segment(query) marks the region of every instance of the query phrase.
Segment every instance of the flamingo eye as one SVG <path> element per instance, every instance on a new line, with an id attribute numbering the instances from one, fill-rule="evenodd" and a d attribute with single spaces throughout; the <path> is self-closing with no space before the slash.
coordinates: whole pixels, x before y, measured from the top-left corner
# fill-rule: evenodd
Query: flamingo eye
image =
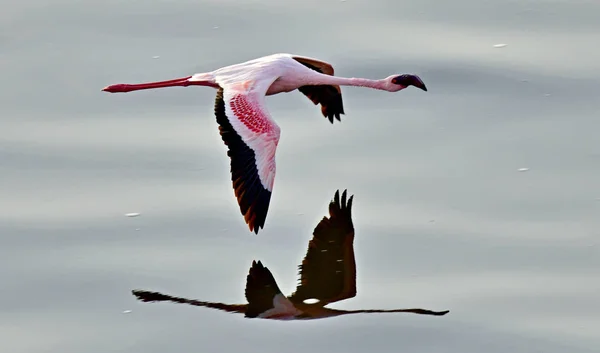
<path id="1" fill-rule="evenodd" d="M 411 81 L 411 77 L 408 75 L 404 74 L 393 78 L 392 81 L 393 84 L 396 84 L 406 86 L 410 85 Z"/>

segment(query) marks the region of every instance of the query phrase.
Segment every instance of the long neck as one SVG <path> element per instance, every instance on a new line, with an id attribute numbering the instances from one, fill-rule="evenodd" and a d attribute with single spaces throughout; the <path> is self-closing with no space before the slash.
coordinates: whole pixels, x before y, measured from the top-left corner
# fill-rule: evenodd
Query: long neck
<path id="1" fill-rule="evenodd" d="M 424 309 L 414 308 L 412 309 L 403 309 L 381 310 L 356 310 L 346 311 L 345 313 L 349 314 L 368 313 L 402 313 L 400 312 L 409 313 L 413 313 L 417 314 L 428 315 L 441 316 L 446 314 L 450 311 L 433 311 Z"/>
<path id="2" fill-rule="evenodd" d="M 329 85 L 352 86 L 365 87 L 382 90 L 388 90 L 387 81 L 384 79 L 374 80 L 363 78 L 349 78 L 333 76 L 326 75 L 318 73 L 309 79 L 309 84 L 316 85 Z"/>
<path id="3" fill-rule="evenodd" d="M 205 307 L 221 310 L 229 312 L 244 313 L 248 305 L 242 304 L 228 304 L 211 302 L 207 302 L 168 295 L 157 292 L 153 292 L 140 290 L 135 290 L 131 292 L 140 300 L 146 302 L 151 302 L 168 301 L 176 303 L 185 304 L 196 306 Z"/>

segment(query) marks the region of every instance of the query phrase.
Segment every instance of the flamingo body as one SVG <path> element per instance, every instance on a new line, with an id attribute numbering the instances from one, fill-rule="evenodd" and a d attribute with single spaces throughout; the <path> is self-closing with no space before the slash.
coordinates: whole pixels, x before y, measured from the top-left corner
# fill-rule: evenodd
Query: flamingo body
<path id="1" fill-rule="evenodd" d="M 332 123 L 336 120 L 341 121 L 340 116 L 344 111 L 340 85 L 359 86 L 395 92 L 412 85 L 426 91 L 425 83 L 416 75 L 393 75 L 381 80 L 335 77 L 333 67 L 328 63 L 312 58 L 283 53 L 271 55 L 228 66 L 209 72 L 196 74 L 178 79 L 138 84 L 117 84 L 106 87 L 102 90 L 113 93 L 178 86 L 185 87 L 194 85 L 211 87 L 218 90 L 215 105 L 215 114 L 222 139 L 227 146 L 230 159 L 232 185 L 242 214 L 250 230 L 257 234 L 260 228 L 264 228 L 273 188 L 276 171 L 275 155 L 280 136 L 280 129 L 270 115 L 265 105 L 265 96 L 298 90 L 311 100 L 315 105 L 321 105 L 322 115 Z"/>

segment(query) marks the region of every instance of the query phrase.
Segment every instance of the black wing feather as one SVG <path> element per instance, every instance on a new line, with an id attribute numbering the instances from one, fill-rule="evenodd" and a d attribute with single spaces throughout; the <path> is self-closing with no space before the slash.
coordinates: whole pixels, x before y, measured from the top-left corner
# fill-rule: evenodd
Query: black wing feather
<path id="1" fill-rule="evenodd" d="M 272 193 L 264 187 L 260 181 L 256 164 L 256 159 L 254 151 L 244 142 L 239 134 L 235 131 L 225 113 L 225 103 L 223 97 L 223 90 L 219 89 L 217 93 L 215 105 L 215 113 L 221 137 L 228 148 L 227 154 L 231 160 L 231 178 L 234 191 L 242 214 L 250 230 L 258 234 L 259 229 L 264 227 Z"/>
<path id="2" fill-rule="evenodd" d="M 334 85 L 306 85 L 298 88 L 299 91 L 305 95 L 316 105 L 321 103 L 321 110 L 324 117 L 328 118 L 333 125 L 334 117 L 340 122 L 340 114 L 345 114 L 344 111 L 340 86 Z M 302 60 L 296 59 L 298 62 L 311 69 L 320 73 L 326 74 L 321 69 Z"/>

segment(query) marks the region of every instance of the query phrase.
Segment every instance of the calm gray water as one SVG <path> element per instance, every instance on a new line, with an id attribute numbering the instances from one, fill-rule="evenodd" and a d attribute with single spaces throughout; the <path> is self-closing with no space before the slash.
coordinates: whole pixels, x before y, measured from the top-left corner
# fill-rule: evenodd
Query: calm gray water
<path id="1" fill-rule="evenodd" d="M 2 108 L 0 136 L 0 339 L 3 353 L 165 352 L 511 352 L 600 352 L 600 141 L 600 105 L 597 87 L 600 83 L 600 3 L 590 0 L 501 1 L 307 0 L 301 2 L 180 0 L 80 1 L 70 0 L 17 2 L 0 0 L 0 104 Z M 420 74 L 430 92 L 409 89 L 395 94 L 343 87 L 346 114 L 341 124 L 330 125 L 308 99 L 297 92 L 267 98 L 269 109 L 282 129 L 275 190 L 266 227 L 257 237 L 247 230 L 233 197 L 226 154 L 213 114 L 215 91 L 208 88 L 180 88 L 112 95 L 99 91 L 107 84 L 168 79 L 208 70 L 277 52 L 288 52 L 331 61 L 338 76 L 379 78 L 404 72 Z M 345 309 L 420 307 L 451 312 L 443 317 L 395 314 L 359 315 L 306 322 L 253 320 L 212 310 L 169 304 L 139 304 L 129 293 L 138 287 L 212 301 L 243 303 L 245 275 L 253 259 L 260 259 L 274 274 L 283 292 L 291 294 L 297 282 L 296 271 L 312 232 L 336 189 L 346 189 L 354 196 L 358 297 L 332 306 Z M 140 218 L 126 218 L 128 212 L 141 212 Z"/>

